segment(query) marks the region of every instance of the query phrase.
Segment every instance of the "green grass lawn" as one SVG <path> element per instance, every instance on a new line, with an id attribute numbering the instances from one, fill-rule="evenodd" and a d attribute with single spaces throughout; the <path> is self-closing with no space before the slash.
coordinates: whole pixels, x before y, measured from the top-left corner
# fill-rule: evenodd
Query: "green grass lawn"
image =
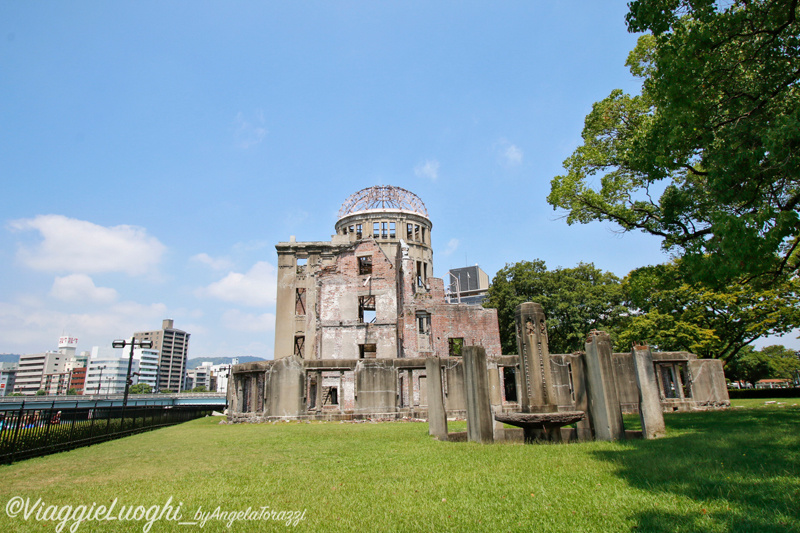
<path id="1" fill-rule="evenodd" d="M 667 415 L 668 436 L 655 441 L 594 442 L 559 445 L 443 443 L 428 437 L 426 423 L 286 423 L 255 425 L 219 425 L 220 418 L 207 418 L 77 450 L 0 467 L 0 503 L 4 508 L 14 496 L 40 498 L 47 505 L 109 505 L 117 497 L 119 506 L 161 506 L 171 497 L 181 504 L 182 519 L 190 522 L 198 509 L 236 511 L 267 506 L 275 510 L 305 510 L 305 518 L 296 528 L 307 531 L 592 531 L 694 532 L 699 531 L 800 532 L 800 408 L 789 405 Z M 55 531 L 56 523 L 38 523 L 11 518 L 0 510 L 0 531 Z M 76 531 L 143 531 L 143 522 L 82 523 Z M 234 522 L 229 531 L 267 531 L 288 529 L 282 521 Z M 153 532 L 200 532 L 200 527 L 162 520 L 152 525 Z M 201 531 L 226 531 L 225 522 L 209 521 Z M 462 423 L 450 430 L 465 429 Z"/>

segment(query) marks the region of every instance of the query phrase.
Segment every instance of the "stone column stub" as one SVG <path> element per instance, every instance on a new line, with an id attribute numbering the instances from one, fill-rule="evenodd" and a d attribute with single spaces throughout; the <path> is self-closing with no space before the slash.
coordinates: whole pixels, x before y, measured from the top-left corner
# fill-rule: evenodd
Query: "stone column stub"
<path id="1" fill-rule="evenodd" d="M 645 439 L 652 439 L 664 436 L 666 432 L 664 420 L 651 349 L 647 346 L 633 346 L 632 353 L 639 392 L 639 411 L 642 427 L 642 434 Z"/>
<path id="2" fill-rule="evenodd" d="M 520 396 L 520 404 L 522 412 L 526 413 L 537 412 L 551 412 L 557 410 L 556 394 L 553 382 L 544 310 L 540 304 L 531 302 L 526 302 L 516 307 L 515 318 L 517 341 L 522 378 L 522 388 Z"/>

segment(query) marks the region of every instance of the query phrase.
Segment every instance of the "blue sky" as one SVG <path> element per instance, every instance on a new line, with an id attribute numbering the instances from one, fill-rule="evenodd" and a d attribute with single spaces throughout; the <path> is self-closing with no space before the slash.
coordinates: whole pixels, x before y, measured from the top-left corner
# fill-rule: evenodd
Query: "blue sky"
<path id="1" fill-rule="evenodd" d="M 619 235 L 611 225 L 568 226 L 546 202 L 550 179 L 562 171 L 562 162 L 579 144 L 584 115 L 614 88 L 636 91 L 639 85 L 623 64 L 636 39 L 625 28 L 626 1 L 512 2 L 32 2 L 0 2 L 0 171 L 3 186 L 0 234 L 0 352 L 27 353 L 52 349 L 62 333 L 78 337 L 80 351 L 129 335 L 136 330 L 158 328 L 165 317 L 192 334 L 189 357 L 250 355 L 273 357 L 276 243 L 296 234 L 298 240 L 329 240 L 340 206 L 352 192 L 377 184 L 399 185 L 421 196 L 433 221 L 434 269 L 437 277 L 454 267 L 478 263 L 491 276 L 506 263 L 541 257 L 551 267 L 591 262 L 622 277 L 635 267 L 666 261 L 658 239 L 640 234 Z M 780 341 L 800 349 L 793 335 Z"/>

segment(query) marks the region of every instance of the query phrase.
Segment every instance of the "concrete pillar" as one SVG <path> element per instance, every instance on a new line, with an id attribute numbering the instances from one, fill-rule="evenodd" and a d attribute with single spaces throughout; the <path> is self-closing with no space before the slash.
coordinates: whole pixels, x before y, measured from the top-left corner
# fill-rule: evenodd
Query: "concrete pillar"
<path id="1" fill-rule="evenodd" d="M 493 443 L 493 417 L 491 411 L 488 382 L 487 362 L 485 349 L 480 346 L 468 346 L 463 348 L 463 359 L 465 379 L 464 381 L 466 401 L 468 440 L 483 443 Z"/>
<path id="2" fill-rule="evenodd" d="M 522 389 L 518 392 L 522 413 L 555 411 L 557 405 L 556 394 L 551 373 L 551 367 L 544 312 L 542 307 L 539 303 L 526 302 L 516 307 L 515 314 L 517 340 L 522 376 Z"/>
<path id="3" fill-rule="evenodd" d="M 429 435 L 435 436 L 440 440 L 447 440 L 448 431 L 447 428 L 447 420 L 444 405 L 441 370 L 441 362 L 438 357 L 426 358 L 427 403 L 429 430 Z"/>
<path id="4" fill-rule="evenodd" d="M 624 429 L 621 410 L 617 394 L 613 372 L 612 353 L 609 335 L 605 332 L 592 330 L 589 335 L 586 343 L 585 366 L 589 407 L 589 413 L 596 440 L 615 440 L 624 439 Z"/>
<path id="5" fill-rule="evenodd" d="M 374 360 L 359 360 L 355 369 L 356 393 L 355 412 L 361 414 L 374 414 L 395 413 L 397 409 L 397 372 L 390 362 L 376 359 Z"/>
<path id="6" fill-rule="evenodd" d="M 639 410 L 643 436 L 647 439 L 657 438 L 665 435 L 665 426 L 656 376 L 654 368 L 652 354 L 649 346 L 634 346 L 632 352 L 639 393 Z"/>
<path id="7" fill-rule="evenodd" d="M 275 360 L 267 374 L 266 388 L 268 396 L 265 405 L 265 412 L 266 416 L 295 417 L 304 414 L 303 398 L 304 394 L 304 370 L 302 361 L 297 355 Z"/>

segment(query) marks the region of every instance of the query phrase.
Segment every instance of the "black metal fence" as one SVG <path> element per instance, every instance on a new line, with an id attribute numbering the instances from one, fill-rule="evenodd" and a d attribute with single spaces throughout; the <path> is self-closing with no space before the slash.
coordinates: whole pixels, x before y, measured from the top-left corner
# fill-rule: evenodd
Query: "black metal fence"
<path id="1" fill-rule="evenodd" d="M 9 464 L 15 461 L 85 446 L 157 428 L 176 424 L 211 414 L 213 409 L 209 406 L 104 406 L 96 401 L 94 405 L 66 408 L 56 406 L 55 402 L 48 404 L 39 402 L 25 406 L 24 402 L 18 409 L 0 409 L 0 464 Z"/>

